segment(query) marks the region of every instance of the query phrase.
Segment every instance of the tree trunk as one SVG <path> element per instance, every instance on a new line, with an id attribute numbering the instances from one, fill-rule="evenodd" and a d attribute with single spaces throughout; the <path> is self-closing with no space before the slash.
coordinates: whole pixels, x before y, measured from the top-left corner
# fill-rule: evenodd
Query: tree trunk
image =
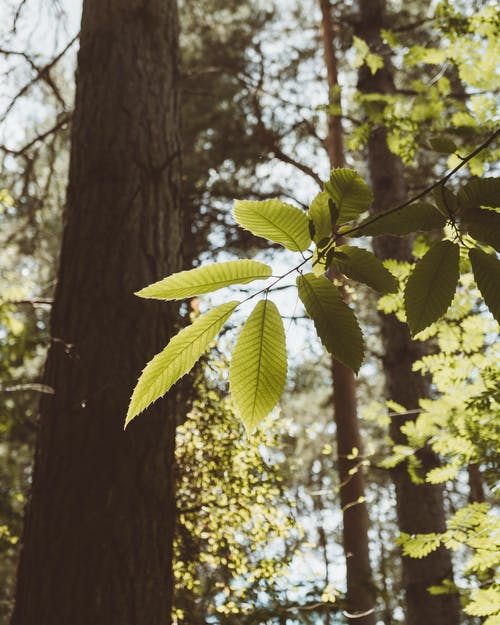
<path id="1" fill-rule="evenodd" d="M 347 612 L 353 616 L 347 621 L 359 625 L 375 625 L 375 617 L 373 609 L 375 600 L 369 549 L 369 519 L 367 507 L 364 499 L 365 487 L 362 469 L 358 465 L 360 459 L 349 459 L 354 448 L 362 455 L 362 446 L 357 413 L 356 382 L 353 371 L 337 360 L 332 358 L 333 404 L 336 430 L 340 500 L 343 517 L 343 544 L 346 561 L 346 596 Z M 337 64 L 334 45 L 334 33 L 330 0 L 319 0 L 322 18 L 322 39 L 329 91 L 329 100 L 331 104 L 339 105 Z M 343 136 L 340 116 L 330 114 L 328 120 L 328 134 L 325 146 L 329 156 L 331 168 L 344 166 Z"/>
<path id="2" fill-rule="evenodd" d="M 176 310 L 167 305 L 136 299 L 132 292 L 180 268 L 179 154 L 177 84 L 177 17 L 175 0 L 84 0 L 68 192 L 59 275 L 51 323 L 52 342 L 46 366 L 44 382 L 56 391 L 42 399 L 31 497 L 26 518 L 12 625 L 168 625 L 171 621 L 172 572 L 171 563 L 175 513 L 172 474 L 175 426 L 175 398 L 160 402 L 123 431 L 128 400 L 142 365 L 167 342 L 177 320 Z"/>
<path id="3" fill-rule="evenodd" d="M 445 548 L 440 549 L 420 560 L 403 556 L 403 581 L 405 589 L 407 620 L 408 625 L 457 625 L 459 621 L 459 606 L 457 594 L 430 596 L 427 588 L 452 578 L 452 564 L 450 554 Z M 394 315 L 383 315 L 381 319 L 384 350 L 383 361 L 388 397 L 410 410 L 418 409 L 420 398 L 431 396 L 428 381 L 412 369 L 413 363 L 422 356 L 422 344 L 411 340 L 407 326 L 399 322 Z M 410 534 L 440 532 L 445 531 L 445 517 L 442 485 L 415 484 L 410 477 L 406 464 L 401 463 L 392 473 L 396 490 L 398 523 L 401 531 Z M 368 163 L 374 198 L 374 212 L 396 205 L 408 197 L 403 165 L 399 157 L 391 153 L 387 145 L 387 133 L 383 127 L 378 127 L 371 134 L 368 144 Z M 384 28 L 385 0 L 360 0 L 360 18 L 357 35 L 366 41 L 372 52 L 380 53 L 385 51 L 380 36 L 380 29 Z M 362 93 L 391 93 L 394 89 L 392 70 L 386 56 L 385 66 L 374 75 L 365 66 L 360 69 L 358 86 Z M 405 238 L 379 237 L 374 239 L 374 250 L 380 258 L 411 259 L 411 243 Z M 406 439 L 400 428 L 409 418 L 406 414 L 392 417 L 390 433 L 395 444 L 406 444 Z M 419 455 L 424 473 L 437 465 L 439 460 L 430 449 L 426 448 Z"/>

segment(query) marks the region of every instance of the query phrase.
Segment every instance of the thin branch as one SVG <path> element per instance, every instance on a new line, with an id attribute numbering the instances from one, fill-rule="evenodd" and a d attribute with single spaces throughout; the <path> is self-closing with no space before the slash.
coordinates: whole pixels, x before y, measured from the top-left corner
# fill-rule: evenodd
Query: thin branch
<path id="1" fill-rule="evenodd" d="M 308 166 L 296 160 L 285 153 L 283 151 L 279 146 L 274 145 L 270 148 L 276 159 L 281 160 L 281 161 L 292 165 L 297 169 L 301 171 L 305 174 L 312 178 L 321 189 L 323 186 L 323 182 L 319 176 Z"/>
<path id="2" fill-rule="evenodd" d="M 1 303 L 13 305 L 29 305 L 34 307 L 46 305 L 50 307 L 53 303 L 53 299 L 49 298 L 33 298 L 35 299 L 23 300 L 5 300 Z"/>
<path id="3" fill-rule="evenodd" d="M 80 33 L 77 33 L 69 42 L 63 50 L 48 63 L 39 69 L 34 77 L 20 89 L 18 93 L 14 96 L 0 120 L 0 123 L 4 121 L 20 97 L 24 96 L 27 92 L 38 80 L 43 79 L 54 89 L 54 86 L 49 74 L 50 71 L 75 43 L 79 39 Z M 55 94 L 57 98 L 59 92 L 56 88 Z M 62 99 L 59 93 L 58 99 Z M 65 106 L 64 100 L 62 101 L 64 108 Z"/>
<path id="4" fill-rule="evenodd" d="M 342 236 L 347 236 L 357 231 L 361 228 L 376 222 L 383 217 L 390 215 L 424 197 L 434 189 L 446 183 L 451 177 L 471 160 L 490 145 L 497 137 L 500 133 L 500 127 L 485 141 L 481 145 L 468 155 L 454 168 L 447 174 L 436 182 L 428 186 L 424 190 L 413 196 L 401 204 L 397 206 L 381 212 L 366 220 L 363 225 L 359 225 L 341 233 Z"/>
<path id="5" fill-rule="evenodd" d="M 53 395 L 56 393 L 54 388 L 44 384 L 30 383 L 25 383 L 23 384 L 18 384 L 13 386 L 7 387 L 0 386 L 0 393 L 16 392 L 23 391 L 30 391 Z"/>
<path id="6" fill-rule="evenodd" d="M 38 135 L 25 145 L 21 148 L 17 149 L 11 149 L 4 145 L 0 145 L 0 149 L 6 153 L 15 156 L 21 156 L 38 142 L 42 141 L 65 125 L 70 121 L 72 117 L 72 113 L 68 113 L 61 116 L 57 123 L 46 131 Z"/>

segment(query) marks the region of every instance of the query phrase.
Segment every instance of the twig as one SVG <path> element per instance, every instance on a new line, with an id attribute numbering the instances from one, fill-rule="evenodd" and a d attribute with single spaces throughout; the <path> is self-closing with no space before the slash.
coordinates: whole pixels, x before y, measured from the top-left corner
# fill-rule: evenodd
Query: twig
<path id="1" fill-rule="evenodd" d="M 39 69 L 34 77 L 20 89 L 18 93 L 14 96 L 0 120 L 0 123 L 4 121 L 14 106 L 18 99 L 24 95 L 38 80 L 43 79 L 48 80 L 48 84 L 52 87 L 49 72 L 54 66 L 60 60 L 79 38 L 79 32 L 70 41 L 62 51 L 48 63 Z M 56 98 L 58 93 L 56 89 Z M 58 98 L 60 100 L 60 93 Z"/>
<path id="2" fill-rule="evenodd" d="M 361 225 L 356 226 L 348 230 L 341 233 L 343 237 L 351 234 L 366 226 L 376 222 L 383 217 L 390 215 L 424 197 L 434 189 L 444 184 L 458 171 L 494 141 L 500 133 L 500 129 L 497 129 L 490 137 L 477 148 L 467 156 L 454 168 L 447 174 L 436 182 L 430 185 L 420 192 L 399 205 L 379 213 L 368 219 Z"/>

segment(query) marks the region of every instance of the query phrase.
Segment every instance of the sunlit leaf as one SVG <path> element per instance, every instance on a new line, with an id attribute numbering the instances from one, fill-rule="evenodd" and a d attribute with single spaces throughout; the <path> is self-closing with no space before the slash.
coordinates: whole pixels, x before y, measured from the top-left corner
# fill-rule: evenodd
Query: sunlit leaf
<path id="1" fill-rule="evenodd" d="M 436 207 L 429 203 L 425 202 L 416 202 L 387 215 L 382 216 L 373 222 L 374 217 L 370 217 L 361 222 L 354 232 L 346 236 L 351 236 L 355 237 L 367 235 L 375 236 L 384 235 L 390 235 L 401 236 L 420 231 L 429 231 L 443 228 L 446 222 L 446 218 L 440 213 Z"/>
<path id="2" fill-rule="evenodd" d="M 311 243 L 311 237 L 309 229 L 309 223 L 307 215 L 297 207 L 284 203 L 277 199 L 261 201 L 253 201 L 241 200 L 236 202 L 232 213 L 237 223 L 254 234 L 282 245 L 292 251 L 305 251 Z"/>
<path id="3" fill-rule="evenodd" d="M 345 255 L 345 259 L 337 255 L 333 256 L 332 262 L 343 274 L 352 279 L 363 283 L 382 293 L 390 293 L 397 292 L 398 288 L 398 280 L 384 266 L 380 260 L 372 253 L 361 248 L 346 245 L 337 247 L 335 251 Z"/>
<path id="4" fill-rule="evenodd" d="M 333 200 L 339 212 L 338 224 L 343 224 L 356 218 L 371 206 L 373 198 L 370 188 L 357 172 L 351 169 L 343 168 L 338 168 L 331 171 L 330 179 L 325 185 L 325 189 Z"/>
<path id="5" fill-rule="evenodd" d="M 305 307 L 307 312 L 313 321 L 319 337 L 327 350 L 338 360 L 357 372 L 361 365 L 363 358 L 363 338 L 359 325 L 353 312 L 343 300 L 339 290 L 325 277 L 310 273 L 297 278 L 299 296 Z"/>
<path id="6" fill-rule="evenodd" d="M 460 249 L 458 245 L 450 241 L 444 240 L 434 245 L 415 266 L 409 278 L 405 289 L 404 298 L 407 321 L 412 335 L 414 335 L 427 327 L 440 318 L 446 311 L 451 303 L 459 277 L 459 255 Z"/>
<path id="7" fill-rule="evenodd" d="M 468 614 L 474 616 L 480 616 L 484 617 L 490 615 L 497 615 L 500 611 L 500 588 L 493 586 L 485 589 L 474 589 L 471 595 L 471 600 L 463 610 Z"/>
<path id="8" fill-rule="evenodd" d="M 133 392 L 126 418 L 125 426 L 136 416 L 168 391 L 175 382 L 188 372 L 207 349 L 212 341 L 238 305 L 239 301 L 232 301 L 221 305 L 196 319 L 193 324 L 183 329 L 171 339 L 167 346 L 148 363 L 143 371 Z"/>
<path id="9" fill-rule="evenodd" d="M 500 322 L 500 260 L 492 254 L 488 254 L 478 248 L 474 248 L 469 251 L 469 256 L 471 263 L 475 280 L 487 306 L 499 324 Z"/>
<path id="10" fill-rule="evenodd" d="M 309 217 L 314 222 L 315 232 L 313 239 L 315 243 L 326 237 L 330 237 L 332 233 L 332 226 L 329 206 L 328 205 L 329 194 L 325 191 L 320 191 L 313 200 L 309 208 Z"/>
<path id="11" fill-rule="evenodd" d="M 413 536 L 403 533 L 402 532 L 397 542 L 402 546 L 403 554 L 410 557 L 419 559 L 428 555 L 439 547 L 441 543 L 441 536 L 435 533 L 419 534 Z"/>
<path id="12" fill-rule="evenodd" d="M 237 410 L 249 432 L 274 408 L 283 392 L 287 375 L 287 360 L 284 329 L 280 314 L 275 304 L 267 299 L 258 302 L 245 324 L 235 345 L 230 366 L 229 380 L 232 397 Z"/>
<path id="13" fill-rule="evenodd" d="M 235 284 L 245 284 L 257 279 L 265 279 L 272 275 L 272 270 L 268 265 L 252 260 L 236 260 L 232 261 L 216 263 L 171 275 L 142 289 L 135 294 L 141 297 L 170 300 L 187 298 L 211 292 L 224 287 Z"/>

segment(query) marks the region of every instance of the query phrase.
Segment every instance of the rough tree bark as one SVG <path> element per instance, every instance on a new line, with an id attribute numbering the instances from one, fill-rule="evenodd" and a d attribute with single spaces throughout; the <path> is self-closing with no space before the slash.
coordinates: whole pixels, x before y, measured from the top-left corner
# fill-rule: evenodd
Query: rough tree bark
<path id="1" fill-rule="evenodd" d="M 340 500 L 343 517 L 343 544 L 346 560 L 346 589 L 347 612 L 353 616 L 347 621 L 359 625 L 374 625 L 375 621 L 374 607 L 375 597 L 369 551 L 369 519 L 367 507 L 364 500 L 365 488 L 363 473 L 361 467 L 356 469 L 359 459 L 348 459 L 355 447 L 362 457 L 362 445 L 357 412 L 356 383 L 353 371 L 337 360 L 332 358 L 333 403 L 336 431 Z M 319 0 L 322 22 L 322 39 L 329 91 L 329 99 L 331 104 L 339 105 L 337 63 L 334 45 L 335 37 L 330 0 Z M 328 115 L 328 133 L 325 146 L 328 154 L 331 168 L 343 167 L 345 163 L 341 118 L 336 115 Z"/>
<path id="2" fill-rule="evenodd" d="M 452 577 L 452 564 L 450 554 L 446 549 L 441 548 L 423 559 L 403 558 L 403 581 L 405 589 L 407 620 L 408 625 L 457 625 L 460 619 L 458 598 L 455 594 L 430 595 L 427 588 Z M 410 410 L 418 409 L 420 398 L 430 397 L 429 381 L 411 369 L 413 363 L 422 356 L 422 344 L 411 340 L 407 326 L 399 322 L 394 315 L 383 315 L 381 319 L 384 348 L 383 362 L 388 397 Z M 445 530 L 445 517 L 442 485 L 416 484 L 410 478 L 406 464 L 402 463 L 395 468 L 392 474 L 396 490 L 399 530 L 410 534 L 440 532 Z M 368 166 L 374 197 L 374 212 L 396 205 L 408 197 L 402 160 L 390 151 L 387 144 L 387 134 L 383 126 L 373 129 L 368 144 Z M 385 27 L 385 0 L 359 0 L 360 16 L 356 34 L 366 41 L 372 51 L 378 53 L 386 52 L 380 37 L 380 30 Z M 360 68 L 358 87 L 364 93 L 390 93 L 394 91 L 392 69 L 386 55 L 384 67 L 373 75 L 367 67 Z M 379 237 L 374 240 L 374 250 L 380 258 L 411 259 L 411 243 L 405 238 Z M 400 428 L 410 418 L 406 415 L 397 415 L 392 418 L 390 433 L 395 444 L 404 444 L 406 440 Z M 428 447 L 418 453 L 424 472 L 439 464 L 437 458 Z"/>
<path id="3" fill-rule="evenodd" d="M 13 625 L 169 625 L 172 588 L 171 557 L 175 515 L 172 473 L 176 407 L 174 398 L 161 402 L 122 431 L 129 397 L 143 364 L 167 342 L 177 320 L 176 309 L 134 298 L 133 291 L 180 268 L 181 218 L 179 207 L 179 153 L 177 83 L 177 17 L 175 0 L 84 0 L 69 181 L 59 275 L 51 323 L 52 342 L 46 366 L 44 382 L 56 391 L 42 400 L 31 498 L 25 523 Z"/>

